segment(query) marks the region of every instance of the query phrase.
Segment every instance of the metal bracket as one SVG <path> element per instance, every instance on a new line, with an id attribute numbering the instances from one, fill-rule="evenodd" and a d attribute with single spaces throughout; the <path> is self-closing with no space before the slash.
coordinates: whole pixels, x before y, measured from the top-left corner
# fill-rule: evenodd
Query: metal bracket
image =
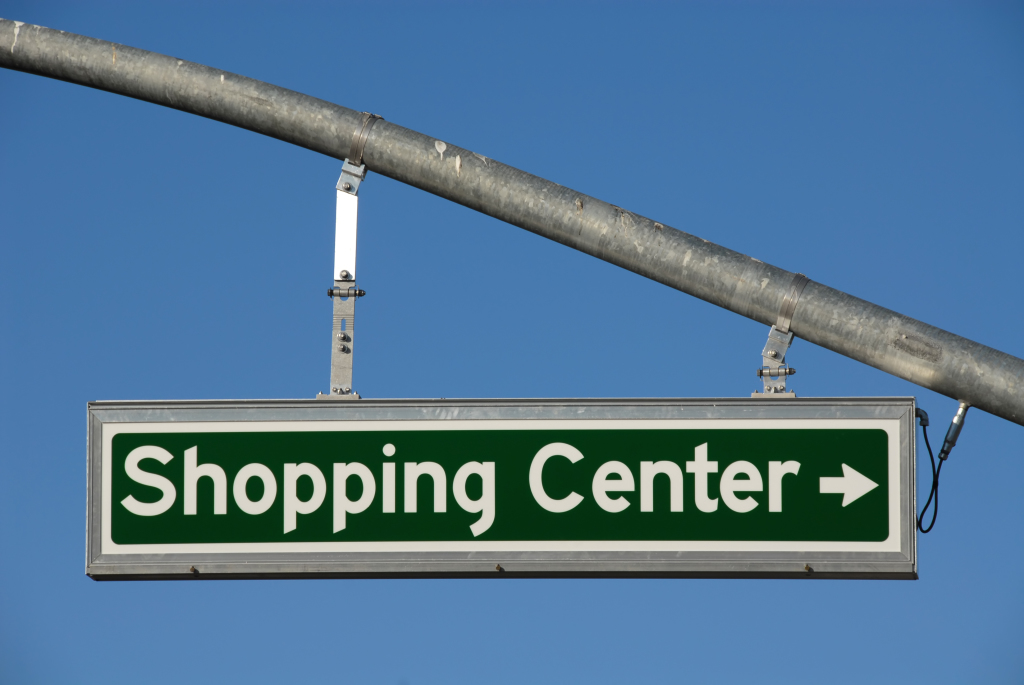
<path id="1" fill-rule="evenodd" d="M 789 375 L 795 374 L 795 369 L 785 364 L 785 357 L 794 337 L 792 331 L 782 334 L 776 326 L 772 326 L 765 346 L 762 352 L 763 364 L 757 371 L 758 377 L 762 378 L 764 385 L 764 394 L 776 394 L 781 393 L 788 394 L 786 388 L 786 380 Z"/>
<path id="2" fill-rule="evenodd" d="M 358 215 L 358 191 L 361 183 L 365 178 L 366 170 L 365 165 L 356 165 L 347 159 L 343 162 L 342 172 L 336 187 L 336 221 L 334 267 L 333 278 L 335 282 L 346 281 L 354 281 L 356 277 L 356 258 Z"/>
<path id="3" fill-rule="evenodd" d="M 328 290 L 328 295 L 332 298 L 333 316 L 331 357 L 330 394 L 318 394 L 317 399 L 358 399 L 359 395 L 352 390 L 354 340 L 355 334 L 354 319 L 355 301 L 367 293 L 355 286 L 358 215 L 358 190 L 366 174 L 366 166 L 346 159 L 343 164 L 341 175 L 336 186 L 337 194 L 334 271 L 333 272 L 334 286 Z M 368 132 L 365 118 L 363 130 Z"/>
<path id="4" fill-rule="evenodd" d="M 355 335 L 354 320 L 355 303 L 358 298 L 365 295 L 365 291 L 355 288 L 354 281 L 349 284 L 339 280 L 335 287 L 328 290 L 328 295 L 332 298 L 333 314 L 331 364 L 330 380 L 332 384 L 329 395 L 319 394 L 317 399 L 359 399 L 359 395 L 352 390 L 354 339 Z"/>
<path id="5" fill-rule="evenodd" d="M 359 186 L 366 176 L 366 169 L 365 165 L 356 165 L 346 158 L 343 163 L 342 172 L 336 187 L 339 192 L 343 192 L 355 196 L 358 194 Z"/>
<path id="6" fill-rule="evenodd" d="M 786 389 L 787 377 L 796 373 L 795 368 L 788 366 L 785 360 L 787 352 L 793 341 L 794 335 L 790 328 L 797 303 L 809 280 L 805 275 L 797 273 L 794 277 L 790 287 L 780 307 L 777 323 L 771 327 L 767 341 L 762 351 L 762 364 L 755 373 L 763 380 L 763 393 L 755 392 L 751 396 L 781 395 L 795 397 L 795 393 Z"/>

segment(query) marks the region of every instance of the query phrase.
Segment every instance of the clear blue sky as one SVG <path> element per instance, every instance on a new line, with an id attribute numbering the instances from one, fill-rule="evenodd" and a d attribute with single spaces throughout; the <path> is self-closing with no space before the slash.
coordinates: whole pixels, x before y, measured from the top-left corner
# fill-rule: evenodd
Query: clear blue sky
<path id="1" fill-rule="evenodd" d="M 945 472 L 937 530 L 919 540 L 920 580 L 911 582 L 679 580 L 150 582 L 96 583 L 84 575 L 86 401 L 99 399 L 310 398 L 327 387 L 334 193 L 340 162 L 223 124 L 65 83 L 0 70 L 0 681 L 14 683 L 337 682 L 341 683 L 706 682 L 1023 682 L 1024 678 L 1024 428 L 974 411 Z M 481 153 L 997 348 L 1024 357 L 1021 309 L 1024 207 L 1024 7 L 1019 3 L 863 3 L 530 4 L 46 3 L 6 0 L 0 15 L 209 64 L 362 110 Z M 371 397 L 745 396 L 754 389 L 765 327 L 487 217 L 377 175 L 361 190 L 360 283 L 370 294 L 360 305 L 356 389 Z M 916 395 L 941 436 L 956 402 L 799 341 L 791 353 L 797 393 L 808 396 Z"/>

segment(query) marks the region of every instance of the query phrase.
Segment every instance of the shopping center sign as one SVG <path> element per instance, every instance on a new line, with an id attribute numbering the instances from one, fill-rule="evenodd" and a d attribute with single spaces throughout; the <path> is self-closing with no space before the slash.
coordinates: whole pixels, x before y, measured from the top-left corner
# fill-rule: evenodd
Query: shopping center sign
<path id="1" fill-rule="evenodd" d="M 699 400 L 591 400 L 95 402 L 89 406 L 89 516 L 87 574 L 97 579 L 190 577 L 553 576 L 917 577 L 913 519 L 913 399 L 751 399 Z"/>

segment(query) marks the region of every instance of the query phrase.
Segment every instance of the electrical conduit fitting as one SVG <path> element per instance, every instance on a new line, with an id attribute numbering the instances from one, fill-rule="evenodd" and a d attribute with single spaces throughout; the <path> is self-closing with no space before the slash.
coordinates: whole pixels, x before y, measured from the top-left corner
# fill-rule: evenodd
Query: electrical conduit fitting
<path id="1" fill-rule="evenodd" d="M 956 443 L 963 426 L 964 420 L 970 405 L 962 400 L 954 417 L 947 432 L 943 445 L 938 456 L 939 460 L 943 461 L 947 459 Z"/>

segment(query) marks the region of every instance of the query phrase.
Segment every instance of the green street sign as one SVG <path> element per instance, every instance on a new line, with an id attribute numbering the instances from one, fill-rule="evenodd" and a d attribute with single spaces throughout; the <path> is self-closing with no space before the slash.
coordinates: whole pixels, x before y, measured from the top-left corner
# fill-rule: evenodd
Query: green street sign
<path id="1" fill-rule="evenodd" d="M 90 493 L 87 572 L 92 578 L 367 576 L 567 576 L 916 577 L 913 516 L 913 399 L 756 399 L 730 400 L 562 400 L 182 402 L 153 403 L 101 402 L 89 404 Z"/>

